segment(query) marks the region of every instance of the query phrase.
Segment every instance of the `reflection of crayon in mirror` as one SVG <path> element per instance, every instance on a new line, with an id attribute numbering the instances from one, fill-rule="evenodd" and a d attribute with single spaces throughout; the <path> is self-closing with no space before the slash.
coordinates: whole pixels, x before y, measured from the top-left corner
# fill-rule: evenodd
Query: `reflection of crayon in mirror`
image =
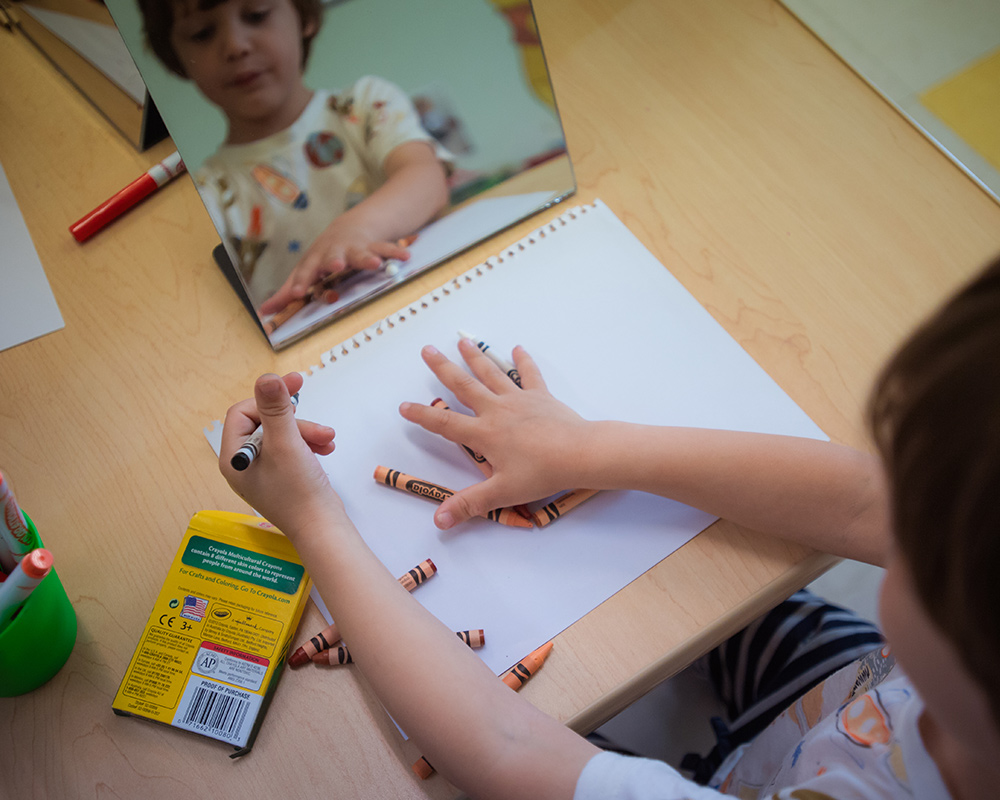
<path id="1" fill-rule="evenodd" d="M 495 364 L 519 387 L 521 387 L 521 379 L 518 371 L 513 364 L 500 356 L 487 344 L 483 341 L 460 330 L 458 334 L 460 338 L 469 339 L 473 341 L 477 348 Z"/>
<path id="2" fill-rule="evenodd" d="M 317 653 L 332 647 L 342 638 L 337 625 L 333 623 L 296 650 L 288 659 L 290 666 L 299 666 L 309 661 L 311 657 Z M 396 580 L 410 592 L 438 572 L 436 566 L 429 557 Z"/>
<path id="3" fill-rule="evenodd" d="M 441 503 L 452 496 L 455 492 L 447 488 L 383 466 L 377 466 L 374 472 L 375 480 L 397 489 Z M 516 512 L 508 508 L 502 508 L 489 511 L 481 515 L 486 518 L 511 527 L 529 528 L 533 527 L 532 522 L 523 518 Z"/>
<path id="4" fill-rule="evenodd" d="M 310 659 L 315 663 L 325 665 L 343 665 L 353 663 L 353 659 L 349 650 L 346 645 L 335 646 L 313 655 Z M 472 649 L 477 649 L 483 647 L 485 643 L 484 629 L 474 629 L 476 630 L 457 631 L 456 636 Z"/>
<path id="5" fill-rule="evenodd" d="M 308 205 L 308 199 L 305 193 L 290 179 L 266 164 L 257 164 L 251 171 L 251 175 L 254 179 L 264 190 L 284 204 L 296 209 L 305 209 Z"/>
<path id="6" fill-rule="evenodd" d="M 491 477 L 493 472 L 492 467 L 483 455 L 466 445 L 459 443 L 459 447 L 474 461 L 486 478 Z M 511 507 L 522 517 L 527 520 L 534 519 L 526 506 L 522 504 Z M 450 408 L 442 398 L 437 398 L 429 405 L 446 410 L 450 410 Z"/>
<path id="7" fill-rule="evenodd" d="M 327 304 L 334 304 L 340 297 L 339 293 L 332 288 L 344 280 L 363 272 L 363 270 L 348 268 L 328 275 L 318 281 L 309 288 L 303 298 L 292 301 L 266 321 L 263 326 L 267 335 L 273 334 L 278 327 L 286 322 L 309 303 L 315 300 L 321 300 Z M 382 268 L 390 278 L 398 273 L 398 262 L 394 260 L 387 260 Z M 397 240 L 397 244 L 402 247 L 407 247 L 417 239 L 417 234 Z"/>
<path id="8" fill-rule="evenodd" d="M 501 675 L 501 680 L 508 686 L 515 691 L 519 690 L 540 667 L 547 658 L 553 647 L 552 642 L 548 642 L 525 657 L 509 670 Z M 411 767 L 415 774 L 423 780 L 429 778 L 435 771 L 433 766 L 422 756 Z"/>
<path id="9" fill-rule="evenodd" d="M 585 489 L 576 489 L 566 493 L 531 514 L 533 519 L 539 527 L 543 527 L 597 494 L 599 490 Z"/>

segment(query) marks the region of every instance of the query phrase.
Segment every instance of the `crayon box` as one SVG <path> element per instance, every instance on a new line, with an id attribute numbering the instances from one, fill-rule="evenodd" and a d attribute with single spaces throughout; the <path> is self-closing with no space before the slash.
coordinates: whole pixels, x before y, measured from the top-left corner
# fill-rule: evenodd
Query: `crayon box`
<path id="1" fill-rule="evenodd" d="M 249 753 L 284 667 L 287 654 L 312 584 L 291 542 L 263 518 L 221 511 L 201 511 L 192 517 L 112 705 L 115 714 L 146 718 L 228 743 L 237 748 L 231 758 Z"/>

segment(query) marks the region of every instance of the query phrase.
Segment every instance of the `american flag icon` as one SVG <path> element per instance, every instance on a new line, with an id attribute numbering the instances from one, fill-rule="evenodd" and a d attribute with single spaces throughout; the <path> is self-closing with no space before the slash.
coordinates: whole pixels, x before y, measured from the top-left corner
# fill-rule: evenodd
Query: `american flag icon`
<path id="1" fill-rule="evenodd" d="M 197 597 L 188 595 L 184 597 L 183 605 L 180 616 L 196 621 L 201 621 L 205 614 L 207 606 L 207 600 Z"/>

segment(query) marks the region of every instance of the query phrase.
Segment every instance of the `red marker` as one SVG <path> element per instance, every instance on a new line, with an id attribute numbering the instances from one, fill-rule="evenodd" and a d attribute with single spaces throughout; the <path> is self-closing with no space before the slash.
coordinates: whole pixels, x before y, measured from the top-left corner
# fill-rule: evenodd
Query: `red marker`
<path id="1" fill-rule="evenodd" d="M 178 151 L 169 156 L 74 224 L 68 229 L 78 242 L 83 242 L 173 178 L 186 170 Z"/>

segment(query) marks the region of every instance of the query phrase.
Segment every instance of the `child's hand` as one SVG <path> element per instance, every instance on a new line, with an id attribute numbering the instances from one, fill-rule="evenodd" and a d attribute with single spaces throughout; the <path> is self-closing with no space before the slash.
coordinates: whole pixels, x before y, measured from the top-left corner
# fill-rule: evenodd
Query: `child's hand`
<path id="1" fill-rule="evenodd" d="M 364 228 L 352 223 L 343 216 L 337 218 L 320 234 L 278 291 L 260 306 L 261 314 L 277 313 L 292 301 L 302 299 L 313 286 L 325 277 L 344 270 L 374 270 L 379 268 L 386 259 L 408 260 L 409 251 L 394 241 L 384 241 L 371 234 Z"/>
<path id="2" fill-rule="evenodd" d="M 576 484 L 584 472 L 588 422 L 550 394 L 534 361 L 521 347 L 515 348 L 512 354 L 524 388 L 519 388 L 469 340 L 459 343 L 460 352 L 472 371 L 472 376 L 432 347 L 425 347 L 422 353 L 425 362 L 439 379 L 475 416 L 413 403 L 403 403 L 399 411 L 404 418 L 459 444 L 463 444 L 481 453 L 492 466 L 492 477 L 458 492 L 439 506 L 435 514 L 435 524 L 443 529 L 493 509 L 524 503 L 543 498 L 565 489 L 579 488 Z"/>
<path id="3" fill-rule="evenodd" d="M 304 530 L 322 516 L 332 511 L 337 514 L 343 514 L 341 501 L 330 485 L 327 476 L 314 454 L 328 455 L 334 448 L 332 428 L 295 418 L 289 395 L 301 389 L 302 376 L 292 372 L 283 379 L 273 374 L 262 375 L 254 386 L 255 397 L 233 405 L 227 413 L 223 431 L 219 462 L 220 470 L 233 489 L 261 514 L 291 537 Z M 260 453 L 245 471 L 238 471 L 231 466 L 230 459 L 259 424 L 264 428 Z"/>

